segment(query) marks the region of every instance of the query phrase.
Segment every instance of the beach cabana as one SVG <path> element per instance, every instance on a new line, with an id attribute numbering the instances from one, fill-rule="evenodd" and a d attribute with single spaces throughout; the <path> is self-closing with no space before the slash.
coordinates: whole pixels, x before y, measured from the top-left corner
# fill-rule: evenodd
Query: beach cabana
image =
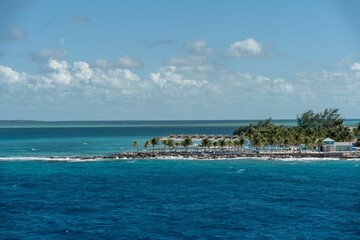
<path id="1" fill-rule="evenodd" d="M 183 139 L 184 138 L 184 134 L 181 134 L 176 137 L 179 139 Z"/>
<path id="2" fill-rule="evenodd" d="M 196 134 L 194 135 L 192 135 L 191 138 L 194 139 L 198 139 L 200 137 Z"/>
<path id="3" fill-rule="evenodd" d="M 324 152 L 341 151 L 351 151 L 353 146 L 352 142 L 334 142 L 336 141 L 330 138 L 327 138 L 323 140 L 322 151 Z"/>

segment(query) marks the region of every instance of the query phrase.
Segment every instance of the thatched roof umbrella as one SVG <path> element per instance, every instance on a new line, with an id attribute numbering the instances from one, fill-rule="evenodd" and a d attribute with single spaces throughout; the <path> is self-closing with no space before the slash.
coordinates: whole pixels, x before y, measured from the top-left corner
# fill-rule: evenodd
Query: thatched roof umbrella
<path id="1" fill-rule="evenodd" d="M 184 136 L 185 140 L 187 138 L 191 138 L 191 135 L 187 134 L 185 135 Z"/>
<path id="2" fill-rule="evenodd" d="M 174 134 L 170 134 L 169 137 L 170 138 L 172 139 L 176 137 L 176 135 Z"/>
<path id="3" fill-rule="evenodd" d="M 210 139 L 214 139 L 216 137 L 213 135 L 209 135 L 208 138 Z"/>
<path id="4" fill-rule="evenodd" d="M 192 135 L 191 138 L 194 139 L 198 139 L 198 135 L 196 134 L 194 135 Z"/>
<path id="5" fill-rule="evenodd" d="M 217 135 L 216 139 L 217 138 L 218 139 L 222 139 L 224 137 L 221 135 Z"/>
<path id="6" fill-rule="evenodd" d="M 160 137 L 159 140 L 160 141 L 168 140 L 168 137 Z"/>
<path id="7" fill-rule="evenodd" d="M 234 139 L 238 139 L 240 137 L 237 135 L 233 135 L 232 139 L 233 138 Z"/>
<path id="8" fill-rule="evenodd" d="M 226 135 L 225 138 L 226 139 L 231 139 L 231 136 L 230 135 Z"/>
<path id="9" fill-rule="evenodd" d="M 202 139 L 206 138 L 206 135 L 199 135 L 199 138 Z"/>
<path id="10" fill-rule="evenodd" d="M 184 134 L 181 134 L 176 137 L 179 139 L 183 139 L 184 138 Z"/>

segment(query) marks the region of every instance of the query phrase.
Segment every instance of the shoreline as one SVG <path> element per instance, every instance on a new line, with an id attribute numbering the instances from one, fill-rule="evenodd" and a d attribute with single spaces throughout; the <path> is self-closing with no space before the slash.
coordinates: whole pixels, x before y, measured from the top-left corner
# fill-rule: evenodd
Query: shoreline
<path id="1" fill-rule="evenodd" d="M 245 158 L 252 159 L 256 158 L 279 159 L 297 159 L 308 158 L 327 159 L 331 158 L 336 159 L 356 159 L 360 158 L 360 152 L 320 152 L 322 153 L 317 152 L 301 153 L 280 152 L 252 153 L 236 153 L 208 152 L 166 152 L 157 151 L 153 152 L 128 152 L 118 153 L 113 155 L 107 156 L 104 158 L 127 159 L 138 159 L 171 158 L 180 158 L 184 159 L 188 158 L 201 160 L 204 159 L 236 159 Z"/>
<path id="2" fill-rule="evenodd" d="M 284 161 L 309 160 L 307 161 L 315 160 L 360 160 L 360 152 L 306 152 L 308 153 L 300 152 L 263 152 L 257 153 L 253 152 L 249 153 L 239 152 L 175 152 L 157 151 L 149 151 L 145 152 L 141 151 L 137 152 L 132 151 L 126 152 L 121 152 L 109 155 L 101 155 L 83 156 L 79 155 L 75 156 L 18 156 L 0 157 L 0 161 L 73 161 L 75 162 L 117 160 L 162 160 L 230 160 L 280 160 Z"/>
<path id="3" fill-rule="evenodd" d="M 285 161 L 308 160 L 360 160 L 360 152 L 340 152 L 320 153 L 316 152 L 304 153 L 288 153 L 290 152 L 282 153 L 277 152 L 269 153 L 226 153 L 214 152 L 216 153 L 208 152 L 163 152 L 159 151 L 151 152 L 133 152 L 123 152 L 109 155 L 79 156 L 44 156 L 40 157 L 32 156 L 24 156 L 0 157 L 0 161 L 33 161 L 37 160 L 48 161 L 90 161 L 123 160 L 157 160 L 155 159 L 164 160 L 218 160 L 243 160 L 247 159 L 252 160 L 281 160 Z"/>

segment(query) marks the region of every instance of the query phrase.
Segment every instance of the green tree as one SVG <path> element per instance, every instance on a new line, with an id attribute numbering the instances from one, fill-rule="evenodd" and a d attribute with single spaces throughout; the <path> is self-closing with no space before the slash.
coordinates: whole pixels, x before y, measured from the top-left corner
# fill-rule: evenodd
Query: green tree
<path id="1" fill-rule="evenodd" d="M 240 147 L 244 146 L 246 142 L 246 136 L 243 134 L 242 133 L 239 139 L 239 141 Z"/>
<path id="2" fill-rule="evenodd" d="M 172 139 L 170 139 L 168 140 L 166 145 L 168 146 L 170 152 L 170 149 L 174 147 L 175 145 L 175 141 Z"/>
<path id="3" fill-rule="evenodd" d="M 263 147 L 266 143 L 264 137 L 260 134 L 262 133 L 257 133 L 253 138 L 252 142 L 251 142 L 253 146 L 254 146 L 258 149 L 256 150 L 260 150 L 262 146 Z"/>
<path id="4" fill-rule="evenodd" d="M 201 145 L 203 147 L 209 148 L 208 149 L 209 151 L 209 149 L 212 145 L 212 141 L 208 138 L 204 138 L 203 140 L 202 138 Z"/>
<path id="5" fill-rule="evenodd" d="M 159 142 L 159 138 L 155 137 L 151 139 L 150 142 L 153 148 L 153 152 L 155 152 L 155 144 L 156 146 Z"/>
<path id="6" fill-rule="evenodd" d="M 225 146 L 226 148 L 226 144 L 227 145 L 225 140 L 224 139 L 220 139 L 218 142 L 222 152 L 224 148 Z"/>
<path id="7" fill-rule="evenodd" d="M 134 149 L 137 149 L 139 146 L 139 142 L 136 140 L 134 140 L 133 145 Z"/>
<path id="8" fill-rule="evenodd" d="M 150 140 L 146 140 L 144 144 L 144 148 L 146 149 L 151 146 L 151 141 Z"/>
<path id="9" fill-rule="evenodd" d="M 331 108 L 329 109 L 325 109 L 323 113 L 316 113 L 316 114 L 311 110 L 308 111 L 304 113 L 299 116 L 297 116 L 298 127 L 303 130 L 307 130 L 310 129 L 314 130 L 318 130 L 323 128 L 329 130 L 330 132 L 342 125 L 344 120 L 339 113 L 338 109 Z"/>
<path id="10" fill-rule="evenodd" d="M 233 145 L 234 147 L 234 142 L 231 140 L 227 140 L 226 142 L 226 146 L 232 149 Z"/>
<path id="11" fill-rule="evenodd" d="M 168 140 L 166 139 L 162 140 L 161 142 L 164 146 L 165 151 L 168 143 Z"/>
<path id="12" fill-rule="evenodd" d="M 219 146 L 219 142 L 218 141 L 214 141 L 213 140 L 212 145 L 215 149 Z"/>
<path id="13" fill-rule="evenodd" d="M 355 128 L 354 131 L 355 136 L 358 138 L 360 138 L 360 121 Z"/>
<path id="14" fill-rule="evenodd" d="M 185 138 L 181 143 L 182 146 L 186 148 L 186 152 L 188 152 L 188 148 L 191 144 L 192 146 L 192 139 L 190 138 Z"/>

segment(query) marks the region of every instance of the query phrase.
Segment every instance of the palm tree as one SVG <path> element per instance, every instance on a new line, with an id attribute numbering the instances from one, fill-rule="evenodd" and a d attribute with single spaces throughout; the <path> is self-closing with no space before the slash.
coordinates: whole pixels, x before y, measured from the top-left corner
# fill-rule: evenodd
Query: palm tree
<path id="1" fill-rule="evenodd" d="M 212 141 L 208 138 L 204 138 L 201 142 L 201 146 L 204 147 L 208 148 L 208 151 L 209 149 L 212 145 Z"/>
<path id="2" fill-rule="evenodd" d="M 226 146 L 232 149 L 232 148 L 234 145 L 233 141 L 231 140 L 227 140 L 226 142 Z"/>
<path id="3" fill-rule="evenodd" d="M 181 142 L 175 142 L 175 147 L 183 146 L 181 144 Z M 175 151 L 177 151 L 176 148 Z"/>
<path id="4" fill-rule="evenodd" d="M 220 139 L 218 142 L 220 147 L 221 147 L 221 151 L 223 151 L 223 149 L 226 145 L 226 141 L 224 139 Z"/>
<path id="5" fill-rule="evenodd" d="M 170 149 L 175 146 L 175 141 L 173 139 L 169 139 L 168 141 L 167 139 L 167 144 L 165 144 L 169 147 L 169 151 L 170 153 Z"/>
<path id="6" fill-rule="evenodd" d="M 139 147 L 139 143 L 136 139 L 133 143 L 133 147 L 136 149 Z"/>
<path id="7" fill-rule="evenodd" d="M 164 146 L 165 151 L 166 149 L 166 147 L 168 143 L 168 140 L 164 139 L 166 140 L 162 140 L 161 142 Z"/>
<path id="8" fill-rule="evenodd" d="M 306 153 L 308 147 L 311 143 L 311 138 L 307 136 L 304 138 L 305 152 Z"/>
<path id="9" fill-rule="evenodd" d="M 192 146 L 192 142 L 191 138 L 188 138 L 188 137 L 184 139 L 181 143 L 182 146 L 186 148 L 186 152 L 188 152 L 188 148 L 191 144 Z"/>
<path id="10" fill-rule="evenodd" d="M 259 133 L 257 133 L 253 138 L 252 145 L 254 145 L 257 149 L 259 151 L 263 145 L 264 146 L 266 143 L 266 139 Z"/>
<path id="11" fill-rule="evenodd" d="M 152 138 L 150 142 L 153 148 L 153 153 L 155 150 L 154 151 L 155 148 L 155 144 L 156 146 L 159 142 L 159 138 L 155 137 L 153 138 Z"/>
<path id="12" fill-rule="evenodd" d="M 214 148 L 216 152 L 216 147 L 220 146 L 219 145 L 219 142 L 217 141 L 213 141 L 212 144 L 212 145 Z"/>
<path id="13" fill-rule="evenodd" d="M 244 134 L 242 134 L 239 139 L 239 145 L 240 147 L 244 146 L 246 142 L 246 138 Z"/>
<path id="14" fill-rule="evenodd" d="M 238 149 L 240 146 L 240 141 L 241 140 L 237 139 L 233 141 L 233 144 L 235 148 L 235 151 L 238 151 Z"/>
<path id="15" fill-rule="evenodd" d="M 151 141 L 150 140 L 146 140 L 144 144 L 144 148 L 146 149 L 146 148 L 150 147 L 151 143 Z"/>

